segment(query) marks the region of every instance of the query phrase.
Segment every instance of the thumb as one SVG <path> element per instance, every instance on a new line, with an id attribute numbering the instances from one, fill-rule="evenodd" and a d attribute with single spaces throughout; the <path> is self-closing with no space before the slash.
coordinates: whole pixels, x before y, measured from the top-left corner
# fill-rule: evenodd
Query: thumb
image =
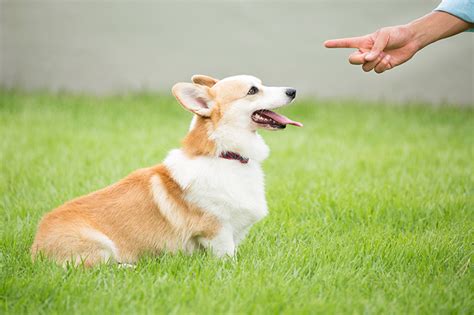
<path id="1" fill-rule="evenodd" d="M 389 33 L 386 29 L 382 29 L 376 33 L 376 37 L 374 41 L 374 44 L 370 52 L 365 56 L 365 60 L 368 61 L 372 61 L 376 59 L 385 48 L 387 46 L 389 39 Z"/>

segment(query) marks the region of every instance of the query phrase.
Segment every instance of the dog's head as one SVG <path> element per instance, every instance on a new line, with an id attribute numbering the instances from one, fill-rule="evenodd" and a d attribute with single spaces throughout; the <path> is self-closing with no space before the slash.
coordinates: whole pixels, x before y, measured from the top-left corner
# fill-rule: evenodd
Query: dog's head
<path id="1" fill-rule="evenodd" d="M 181 104 L 188 110 L 204 118 L 210 118 L 217 124 L 229 124 L 252 130 L 263 128 L 271 130 L 283 129 L 289 124 L 302 127 L 302 124 L 291 120 L 270 110 L 292 103 L 296 95 L 296 89 L 285 87 L 272 87 L 264 86 L 258 78 L 247 75 L 234 76 L 221 80 L 202 75 L 196 75 L 192 77 L 193 83 L 177 83 L 172 90 L 174 95 Z"/>
<path id="2" fill-rule="evenodd" d="M 206 134 L 212 137 L 213 133 L 217 139 L 220 135 L 225 134 L 227 138 L 233 137 L 229 134 L 234 134 L 234 138 L 240 137 L 240 134 L 248 132 L 254 133 L 259 128 L 274 130 L 284 129 L 288 125 L 302 126 L 302 124 L 272 111 L 290 103 L 295 99 L 296 90 L 288 87 L 272 87 L 264 86 L 258 78 L 247 75 L 233 76 L 220 80 L 204 75 L 196 75 L 192 77 L 192 83 L 178 83 L 173 86 L 172 92 L 182 106 L 196 115 L 192 125 L 191 130 L 198 124 L 207 128 Z M 227 142 L 235 142 L 235 139 L 227 139 Z"/>

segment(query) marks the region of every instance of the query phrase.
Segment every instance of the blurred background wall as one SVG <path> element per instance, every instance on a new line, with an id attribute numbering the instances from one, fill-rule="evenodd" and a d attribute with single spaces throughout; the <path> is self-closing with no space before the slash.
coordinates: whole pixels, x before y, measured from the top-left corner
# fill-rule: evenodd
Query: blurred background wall
<path id="1" fill-rule="evenodd" d="M 454 104 L 473 105 L 474 45 L 474 33 L 465 33 L 428 47 L 403 66 L 382 75 L 363 72 L 360 68 L 348 64 L 347 57 L 351 50 L 327 50 L 321 44 L 326 39 L 366 34 L 380 27 L 409 22 L 435 8 L 439 0 L 352 0 L 301 1 L 42 1 L 0 0 L 0 82 L 1 86 L 28 89 L 65 90 L 106 94 L 146 89 L 167 92 L 174 82 L 189 80 L 192 74 L 200 73 L 220 77 L 243 73 L 254 74 L 270 85 L 290 85 L 296 87 L 301 95 L 325 98 L 353 98 L 361 100 L 386 100 L 391 102 L 420 101 L 434 103 L 449 102 Z"/>

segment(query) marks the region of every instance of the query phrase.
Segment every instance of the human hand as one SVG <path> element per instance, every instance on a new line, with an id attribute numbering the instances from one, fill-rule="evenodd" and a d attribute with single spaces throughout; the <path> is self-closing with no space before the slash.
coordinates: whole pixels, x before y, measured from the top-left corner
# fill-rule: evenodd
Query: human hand
<path id="1" fill-rule="evenodd" d="M 402 64 L 412 58 L 415 53 L 426 46 L 441 39 L 449 37 L 474 27 L 474 25 L 448 13 L 442 12 L 432 12 L 408 24 L 390 27 L 385 27 L 371 34 L 359 37 L 348 38 L 329 40 L 323 44 L 328 48 L 357 48 L 358 50 L 349 56 L 349 63 L 356 65 L 362 65 L 362 69 L 367 72 L 373 70 L 378 74 Z"/>
<path id="2" fill-rule="evenodd" d="M 359 49 L 349 56 L 349 62 L 354 65 L 362 65 L 362 69 L 367 72 L 373 70 L 378 74 L 402 64 L 410 59 L 421 47 L 415 39 L 415 34 L 408 26 L 400 25 L 402 26 L 385 27 L 373 33 L 364 36 L 348 38 L 329 40 L 324 43 L 325 47 L 330 48 L 355 48 Z"/>

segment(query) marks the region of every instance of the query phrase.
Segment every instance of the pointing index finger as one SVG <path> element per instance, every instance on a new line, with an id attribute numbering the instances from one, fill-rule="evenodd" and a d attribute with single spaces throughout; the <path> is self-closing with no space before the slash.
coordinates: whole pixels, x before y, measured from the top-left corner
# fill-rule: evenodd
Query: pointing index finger
<path id="1" fill-rule="evenodd" d="M 365 43 L 366 36 L 362 36 L 360 37 L 344 38 L 338 39 L 334 39 L 328 40 L 324 42 L 324 46 L 327 48 L 359 48 L 363 47 L 364 41 Z"/>

